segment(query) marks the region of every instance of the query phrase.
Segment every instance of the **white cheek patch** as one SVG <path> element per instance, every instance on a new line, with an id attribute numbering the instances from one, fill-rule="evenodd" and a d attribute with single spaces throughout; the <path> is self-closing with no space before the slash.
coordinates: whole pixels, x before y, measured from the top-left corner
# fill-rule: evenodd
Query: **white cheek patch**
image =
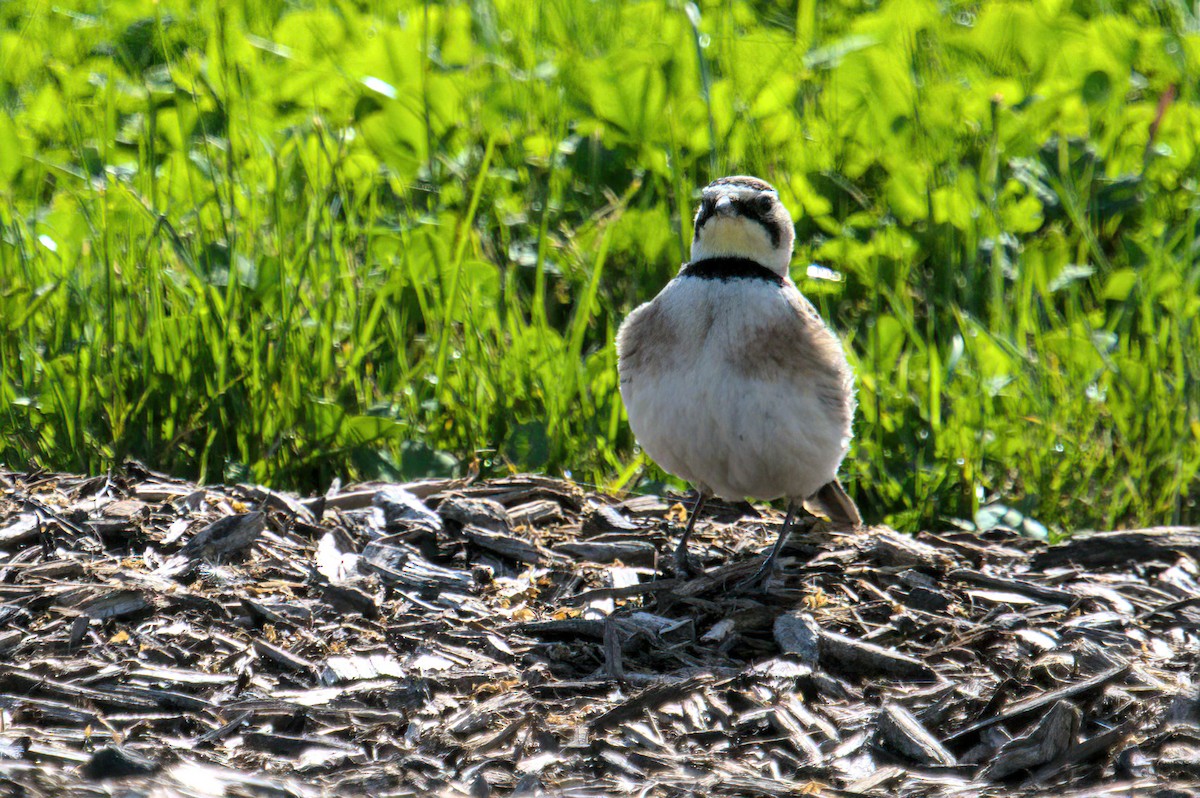
<path id="1" fill-rule="evenodd" d="M 693 262 L 710 258 L 729 257 L 748 258 L 785 274 L 790 258 L 790 253 L 783 252 L 780 248 L 774 247 L 767 232 L 759 223 L 735 216 L 728 217 L 714 216 L 706 221 L 693 242 L 692 255 Z"/>

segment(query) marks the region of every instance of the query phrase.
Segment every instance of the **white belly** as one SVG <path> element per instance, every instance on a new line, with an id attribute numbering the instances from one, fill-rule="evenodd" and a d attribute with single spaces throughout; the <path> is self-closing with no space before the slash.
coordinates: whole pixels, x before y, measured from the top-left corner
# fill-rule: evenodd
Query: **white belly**
<path id="1" fill-rule="evenodd" d="M 666 471 L 726 499 L 807 498 L 834 478 L 848 447 L 847 434 L 829 415 L 817 397 L 797 385 L 759 380 L 739 381 L 722 377 L 719 363 L 710 363 L 711 370 L 701 364 L 694 370 L 673 370 L 657 378 L 643 376 L 636 388 L 626 391 L 625 402 L 633 433 L 648 455 Z"/>

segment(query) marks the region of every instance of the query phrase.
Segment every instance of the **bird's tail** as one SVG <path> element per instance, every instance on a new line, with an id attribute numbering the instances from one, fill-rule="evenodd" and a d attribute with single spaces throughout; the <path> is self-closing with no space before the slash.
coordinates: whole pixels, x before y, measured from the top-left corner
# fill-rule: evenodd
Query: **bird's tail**
<path id="1" fill-rule="evenodd" d="M 826 516 L 835 527 L 860 528 L 863 524 L 862 516 L 854 501 L 848 495 L 836 476 L 832 481 L 826 484 L 804 502 L 805 509 L 814 514 Z"/>

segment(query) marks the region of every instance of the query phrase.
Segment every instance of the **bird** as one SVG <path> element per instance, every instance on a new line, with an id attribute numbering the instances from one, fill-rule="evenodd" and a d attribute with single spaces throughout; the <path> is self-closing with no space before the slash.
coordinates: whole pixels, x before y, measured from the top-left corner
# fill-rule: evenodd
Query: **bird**
<path id="1" fill-rule="evenodd" d="M 690 574 L 686 548 L 697 518 L 709 498 L 787 500 L 787 514 L 782 528 L 765 562 L 743 586 L 757 585 L 770 576 L 804 504 L 822 510 L 835 524 L 861 528 L 862 516 L 838 479 L 838 470 L 849 449 L 856 406 L 854 377 L 840 340 L 788 275 L 795 235 L 791 216 L 771 184 L 754 176 L 721 177 L 704 188 L 695 217 L 690 259 L 653 299 L 635 308 L 622 323 L 616 337 L 620 391 L 634 437 L 644 452 L 664 470 L 692 484 L 697 494 L 674 557 L 677 573 Z"/>

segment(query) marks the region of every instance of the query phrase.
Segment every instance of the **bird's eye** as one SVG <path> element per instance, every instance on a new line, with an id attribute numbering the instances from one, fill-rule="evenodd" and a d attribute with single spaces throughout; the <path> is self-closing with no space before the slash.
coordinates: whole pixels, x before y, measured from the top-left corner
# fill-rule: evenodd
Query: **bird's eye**
<path id="1" fill-rule="evenodd" d="M 771 209 L 773 205 L 773 199 L 770 195 L 764 194 L 759 194 L 755 200 L 755 205 L 758 210 L 762 212 L 765 212 Z"/>

